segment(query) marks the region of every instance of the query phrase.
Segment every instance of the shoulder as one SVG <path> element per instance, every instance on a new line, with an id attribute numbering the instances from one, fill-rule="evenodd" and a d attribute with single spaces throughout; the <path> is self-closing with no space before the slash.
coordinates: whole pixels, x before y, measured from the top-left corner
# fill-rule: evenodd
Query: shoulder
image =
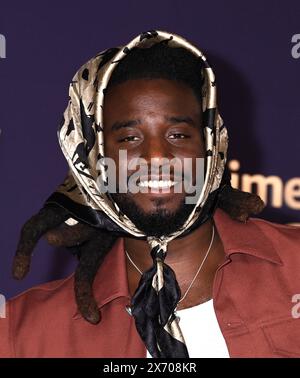
<path id="1" fill-rule="evenodd" d="M 299 252 L 300 242 L 300 227 L 293 225 L 276 223 L 261 218 L 251 217 L 245 222 L 241 222 L 235 219 L 232 219 L 226 212 L 221 209 L 217 209 L 214 218 L 221 237 L 224 243 L 230 247 L 234 246 L 235 248 L 240 247 L 258 248 L 261 249 L 265 247 L 266 249 L 274 247 L 276 250 L 281 249 L 297 249 Z"/>
<path id="2" fill-rule="evenodd" d="M 259 230 L 273 247 L 284 265 L 288 266 L 293 270 L 299 267 L 300 261 L 300 227 L 286 224 L 281 224 L 257 218 L 250 218 L 249 222 L 251 222 L 257 226 Z"/>
<path id="3" fill-rule="evenodd" d="M 76 310 L 73 289 L 73 274 L 62 280 L 57 280 L 33 287 L 7 301 L 5 305 L 5 318 L 0 318 L 0 357 L 16 357 L 16 347 L 22 345 L 31 345 L 31 340 L 40 340 L 43 336 L 63 331 L 62 327 L 66 322 L 67 319 L 71 319 Z"/>
<path id="4" fill-rule="evenodd" d="M 14 297 L 8 301 L 8 305 L 13 316 L 16 320 L 20 317 L 35 317 L 40 314 L 49 314 L 55 312 L 63 312 L 69 309 L 75 309 L 75 301 L 73 291 L 74 274 L 73 274 L 63 279 L 49 282 L 35 286 Z"/>
<path id="5" fill-rule="evenodd" d="M 267 237 L 272 238 L 273 242 L 287 242 L 294 243 L 300 246 L 300 227 L 292 225 L 286 224 L 282 224 L 273 222 L 259 218 L 250 218 L 249 221 L 255 224 Z"/>

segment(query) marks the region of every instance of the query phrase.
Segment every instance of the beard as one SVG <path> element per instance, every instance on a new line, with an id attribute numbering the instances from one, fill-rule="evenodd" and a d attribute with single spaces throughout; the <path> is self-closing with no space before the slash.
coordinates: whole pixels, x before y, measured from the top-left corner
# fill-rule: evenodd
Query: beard
<path id="1" fill-rule="evenodd" d="M 175 211 L 173 211 L 160 207 L 160 199 L 156 200 L 156 210 L 152 212 L 146 213 L 141 207 L 136 204 L 134 200 L 130 195 L 121 193 L 113 193 L 109 194 L 119 207 L 122 212 L 134 223 L 136 227 L 142 231 L 145 235 L 157 237 L 165 236 L 179 230 L 183 225 L 192 211 L 194 205 L 188 204 L 185 203 L 184 197 Z"/>

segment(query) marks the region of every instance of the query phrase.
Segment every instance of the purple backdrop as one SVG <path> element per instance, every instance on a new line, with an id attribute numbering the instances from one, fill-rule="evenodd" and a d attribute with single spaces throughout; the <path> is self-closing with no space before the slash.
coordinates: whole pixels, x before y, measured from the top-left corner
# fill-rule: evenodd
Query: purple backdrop
<path id="1" fill-rule="evenodd" d="M 1 215 L 0 240 L 1 255 L 0 266 L 0 293 L 8 298 L 34 285 L 66 276 L 74 269 L 75 261 L 66 249 L 53 249 L 42 240 L 36 249 L 30 274 L 23 282 L 16 282 L 11 277 L 11 264 L 22 223 L 40 208 L 46 198 L 64 178 L 67 167 L 57 142 L 56 129 L 67 102 L 69 81 L 80 65 L 103 49 L 125 43 L 141 32 L 150 29 L 160 29 L 176 33 L 185 37 L 205 52 L 216 73 L 219 90 L 220 110 L 230 132 L 230 160 L 239 160 L 239 179 L 245 174 L 268 176 L 274 184 L 267 193 L 267 208 L 261 216 L 277 222 L 300 222 L 299 124 L 300 52 L 300 2 L 296 0 L 287 2 L 277 1 L 200 1 L 128 1 L 106 2 L 102 1 L 68 2 L 54 5 L 52 1 L 15 3 L 1 0 L 0 29 L 0 97 L 1 101 L 0 124 L 2 131 L 0 138 L 0 157 L 1 177 L 0 200 Z"/>

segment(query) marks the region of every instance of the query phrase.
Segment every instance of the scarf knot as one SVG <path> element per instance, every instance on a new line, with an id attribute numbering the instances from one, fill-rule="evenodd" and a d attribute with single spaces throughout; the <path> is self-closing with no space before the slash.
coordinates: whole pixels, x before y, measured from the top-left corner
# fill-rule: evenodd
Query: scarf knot
<path id="1" fill-rule="evenodd" d="M 163 250 L 160 245 L 156 245 L 151 251 L 151 256 L 154 262 L 162 261 L 162 263 L 165 259 L 166 255 L 166 251 Z"/>
<path id="2" fill-rule="evenodd" d="M 180 288 L 176 279 L 175 272 L 164 262 L 167 252 L 167 242 L 152 238 L 148 241 L 151 247 L 151 255 L 154 263 L 152 267 L 143 273 L 140 282 L 131 302 L 131 309 L 132 315 L 135 319 L 137 329 L 147 348 L 153 357 L 174 357 L 174 352 L 177 357 L 188 357 L 188 353 L 181 330 L 180 330 L 178 318 L 174 314 L 177 304 L 181 296 Z"/>

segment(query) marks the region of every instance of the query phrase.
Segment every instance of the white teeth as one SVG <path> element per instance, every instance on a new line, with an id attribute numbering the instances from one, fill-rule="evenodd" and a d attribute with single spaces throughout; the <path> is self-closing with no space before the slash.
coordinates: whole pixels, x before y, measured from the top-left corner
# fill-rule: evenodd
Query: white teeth
<path id="1" fill-rule="evenodd" d="M 141 181 L 138 185 L 142 187 L 159 188 L 167 188 L 172 186 L 176 184 L 176 183 L 170 180 L 159 180 L 161 181 L 155 180 L 150 180 L 148 181 Z"/>

